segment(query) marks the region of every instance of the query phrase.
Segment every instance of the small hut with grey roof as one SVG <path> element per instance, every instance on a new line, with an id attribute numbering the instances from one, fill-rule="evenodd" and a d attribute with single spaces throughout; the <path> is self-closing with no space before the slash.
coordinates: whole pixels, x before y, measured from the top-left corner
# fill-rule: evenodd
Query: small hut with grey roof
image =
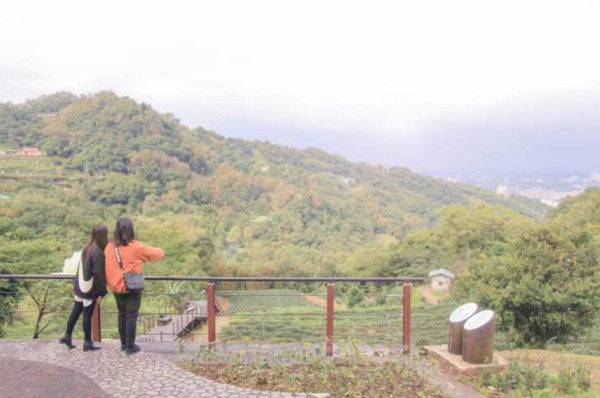
<path id="1" fill-rule="evenodd" d="M 431 271 L 428 275 L 431 281 L 431 285 L 432 289 L 437 290 L 448 290 L 456 276 L 451 271 L 444 269 L 436 269 L 438 270 Z"/>

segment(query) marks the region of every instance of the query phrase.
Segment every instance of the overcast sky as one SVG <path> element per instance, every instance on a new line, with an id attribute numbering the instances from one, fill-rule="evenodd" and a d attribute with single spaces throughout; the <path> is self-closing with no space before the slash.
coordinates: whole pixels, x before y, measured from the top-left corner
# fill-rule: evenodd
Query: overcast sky
<path id="1" fill-rule="evenodd" d="M 301 147 L 314 146 L 357 160 L 405 166 L 424 172 L 502 173 L 512 171 L 599 171 L 600 129 L 600 2 L 569 0 L 433 1 L 226 1 L 25 1 L 0 1 L 0 101 L 19 101 L 61 90 L 85 94 L 108 89 L 151 104 L 159 111 L 175 113 L 188 127 L 203 126 L 224 135 L 264 140 Z"/>

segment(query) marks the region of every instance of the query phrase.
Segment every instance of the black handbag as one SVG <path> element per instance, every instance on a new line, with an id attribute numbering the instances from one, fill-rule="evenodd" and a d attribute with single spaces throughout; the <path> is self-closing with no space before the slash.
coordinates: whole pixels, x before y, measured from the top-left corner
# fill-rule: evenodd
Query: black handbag
<path id="1" fill-rule="evenodd" d="M 143 291 L 145 287 L 145 280 L 143 274 L 139 273 L 134 273 L 124 272 L 123 276 L 124 276 L 125 283 L 126 287 L 129 292 L 136 292 Z M 119 252 L 116 245 L 113 245 L 119 266 L 124 271 L 122 260 Z"/>

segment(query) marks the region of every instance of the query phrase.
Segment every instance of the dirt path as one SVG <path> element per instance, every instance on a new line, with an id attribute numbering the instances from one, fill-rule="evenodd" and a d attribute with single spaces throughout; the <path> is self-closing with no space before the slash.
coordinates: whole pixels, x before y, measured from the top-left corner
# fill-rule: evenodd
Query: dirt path
<path id="1" fill-rule="evenodd" d="M 437 304 L 445 300 L 448 296 L 448 292 L 434 291 L 429 285 L 423 285 L 418 287 L 417 286 L 417 290 L 423 299 L 426 303 Z"/>
<path id="2" fill-rule="evenodd" d="M 207 342 L 207 333 L 208 327 L 206 323 L 203 323 L 202 326 L 187 335 L 184 339 L 185 342 Z M 232 322 L 231 317 L 223 315 L 224 316 L 217 316 L 215 322 L 215 329 L 217 341 L 218 342 L 223 340 L 220 337 L 223 329 Z"/>
<path id="3" fill-rule="evenodd" d="M 223 313 L 226 313 L 231 306 L 232 305 L 230 300 L 226 298 L 222 297 L 217 297 L 216 300 Z"/>
<path id="4" fill-rule="evenodd" d="M 316 296 L 309 295 L 305 296 L 304 296 L 307 301 L 313 304 L 317 305 L 321 307 L 326 308 L 327 304 L 327 300 L 325 298 Z M 346 304 L 342 303 L 335 303 L 335 308 L 344 310 L 348 308 L 347 307 Z"/>

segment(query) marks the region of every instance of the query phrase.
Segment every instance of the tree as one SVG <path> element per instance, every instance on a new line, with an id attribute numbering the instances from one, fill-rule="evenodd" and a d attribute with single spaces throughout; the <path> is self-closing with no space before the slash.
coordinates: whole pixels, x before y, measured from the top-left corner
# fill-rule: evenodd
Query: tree
<path id="1" fill-rule="evenodd" d="M 504 252 L 507 242 L 516 236 L 534 227 L 534 222 L 504 207 L 482 203 L 467 205 L 450 205 L 441 209 L 438 224 L 434 227 L 409 233 L 403 240 L 401 245 L 391 258 L 390 265 L 395 274 L 400 274 L 405 271 L 411 274 L 422 273 L 438 268 L 449 268 L 458 273 L 480 258 L 500 255 Z"/>
<path id="2" fill-rule="evenodd" d="M 68 250 L 57 241 L 42 238 L 33 240 L 15 241 L 3 241 L 0 247 L 0 264 L 4 264 L 6 271 L 13 273 L 46 273 L 58 271 L 62 268 L 62 262 Z M 22 290 L 33 302 L 37 310 L 36 320 L 33 326 L 33 338 L 36 339 L 49 326 L 50 322 L 46 320 L 49 315 L 66 309 L 72 298 L 71 285 L 62 281 L 21 281 Z M 17 305 L 17 301 L 7 302 L 9 310 Z M 15 299 L 19 298 L 18 294 Z"/>
<path id="3" fill-rule="evenodd" d="M 177 314 L 183 313 L 185 309 L 185 304 L 190 298 L 194 291 L 194 286 L 191 286 L 190 283 L 182 281 L 175 281 L 173 282 L 166 282 L 163 286 L 162 292 L 157 295 L 157 299 L 164 307 Z"/>
<path id="4" fill-rule="evenodd" d="M 216 252 L 216 248 L 214 243 L 212 239 L 208 236 L 199 236 L 192 245 L 198 250 L 197 257 L 203 262 L 204 262 L 210 259 Z"/>
<path id="5" fill-rule="evenodd" d="M 226 239 L 227 243 L 232 244 L 237 244 L 240 240 L 240 239 L 242 232 L 240 226 L 236 225 L 234 225 L 229 231 Z"/>
<path id="6" fill-rule="evenodd" d="M 588 229 L 571 229 L 554 222 L 539 227 L 533 232 L 527 233 L 507 246 L 505 254 L 499 257 L 492 257 L 472 265 L 459 279 L 455 291 L 459 297 L 471 299 L 483 306 L 495 309 L 500 316 L 500 326 L 510 334 L 517 345 L 543 346 L 552 341 L 563 343 L 573 340 L 592 326 L 600 314 L 600 269 L 598 261 L 600 254 L 598 242 Z"/>
<path id="7" fill-rule="evenodd" d="M 33 339 L 38 339 L 43 331 L 51 324 L 50 319 L 44 323 L 44 318 L 52 314 L 65 310 L 72 301 L 72 294 L 63 281 L 43 281 L 34 283 L 28 282 L 24 282 L 24 289 L 32 300 L 37 308 L 37 314 L 34 326 L 33 335 Z"/>
<path id="8" fill-rule="evenodd" d="M 4 325 L 12 323 L 13 317 L 17 309 L 20 298 L 18 282 L 11 280 L 0 280 L 0 337 L 4 337 Z M 0 273 L 3 273 L 1 269 Z"/>
<path id="9" fill-rule="evenodd" d="M 43 145 L 42 144 L 42 149 L 46 154 L 50 156 L 69 157 L 73 152 L 69 145 L 69 141 L 63 137 L 52 137 L 47 139 Z"/>
<path id="10" fill-rule="evenodd" d="M 581 194 L 573 197 L 569 197 L 562 201 L 558 207 L 550 214 L 551 218 L 561 223 L 570 225 L 574 227 L 589 227 L 596 235 L 600 235 L 600 188 L 596 187 L 591 187 Z"/>

